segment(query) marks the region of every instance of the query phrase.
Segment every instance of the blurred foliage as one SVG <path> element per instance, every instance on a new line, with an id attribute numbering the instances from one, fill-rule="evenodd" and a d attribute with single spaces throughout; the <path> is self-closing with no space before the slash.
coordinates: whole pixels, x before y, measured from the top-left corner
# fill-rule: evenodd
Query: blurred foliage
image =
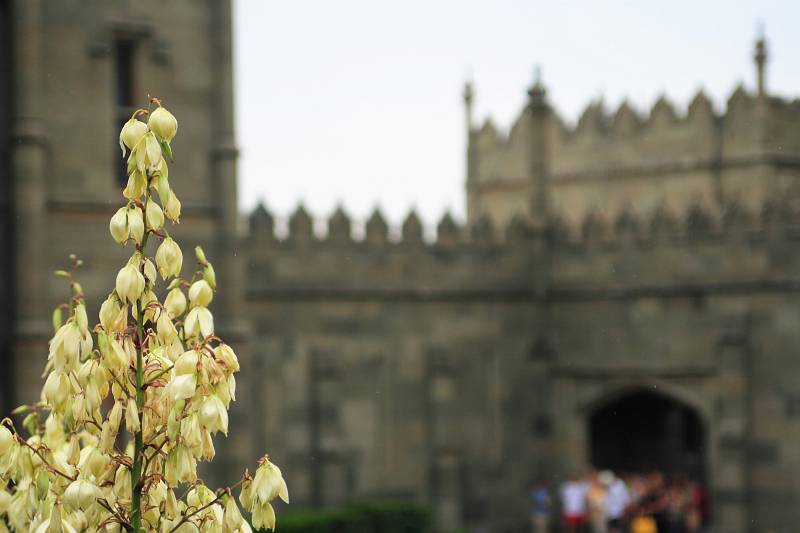
<path id="1" fill-rule="evenodd" d="M 431 513 L 424 507 L 409 503 L 389 501 L 375 501 L 350 504 L 341 508 L 325 510 L 303 509 L 286 509 L 281 515 L 281 520 L 278 526 L 279 533 L 432 533 Z"/>

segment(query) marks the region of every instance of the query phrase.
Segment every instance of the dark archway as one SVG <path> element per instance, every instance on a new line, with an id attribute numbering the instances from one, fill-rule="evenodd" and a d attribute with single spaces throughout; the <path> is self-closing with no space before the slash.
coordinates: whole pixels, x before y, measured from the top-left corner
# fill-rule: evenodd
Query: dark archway
<path id="1" fill-rule="evenodd" d="M 625 395 L 597 409 L 591 414 L 589 422 L 590 448 L 592 465 L 599 469 L 611 469 L 618 472 L 645 472 L 656 468 L 667 474 L 682 472 L 701 482 L 705 480 L 706 432 L 699 414 L 688 405 L 664 395 L 645 390 L 637 390 Z"/>

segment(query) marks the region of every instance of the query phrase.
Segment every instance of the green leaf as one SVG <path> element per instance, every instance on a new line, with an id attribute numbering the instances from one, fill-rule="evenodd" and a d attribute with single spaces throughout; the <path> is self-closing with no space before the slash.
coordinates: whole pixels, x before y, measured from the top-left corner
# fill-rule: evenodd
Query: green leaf
<path id="1" fill-rule="evenodd" d="M 54 309 L 52 317 L 52 323 L 54 331 L 58 331 L 58 329 L 62 326 L 63 322 L 62 310 L 59 306 L 58 308 Z"/>
<path id="2" fill-rule="evenodd" d="M 43 500 L 47 494 L 49 486 L 49 477 L 47 471 L 44 469 L 40 469 L 37 474 L 36 481 L 36 491 L 37 499 Z"/>
<path id="3" fill-rule="evenodd" d="M 67 279 L 69 279 L 70 276 L 68 272 L 64 270 L 58 270 L 54 272 L 57 277 L 61 277 Z"/>

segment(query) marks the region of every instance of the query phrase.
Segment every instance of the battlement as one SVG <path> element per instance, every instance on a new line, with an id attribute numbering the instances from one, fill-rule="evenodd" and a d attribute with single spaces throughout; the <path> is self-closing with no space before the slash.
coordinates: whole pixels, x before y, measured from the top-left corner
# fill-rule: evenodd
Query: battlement
<path id="1" fill-rule="evenodd" d="M 735 197 L 755 210 L 772 195 L 797 192 L 800 181 L 800 101 L 785 99 L 768 94 L 762 85 L 758 92 L 750 92 L 740 85 L 731 94 L 720 113 L 701 89 L 682 110 L 663 95 L 647 110 L 638 110 L 625 101 L 611 112 L 599 101 L 590 102 L 573 125 L 547 104 L 544 88 L 538 85 L 529 102 L 507 133 L 499 131 L 489 118 L 480 128 L 470 124 L 467 187 L 470 200 L 468 217 L 471 222 L 486 213 L 496 225 L 505 226 L 515 215 L 532 216 L 532 206 L 543 206 L 576 225 L 591 211 L 618 212 L 629 206 L 638 217 L 649 217 L 660 205 L 666 203 L 684 211 L 699 199 L 700 203 L 719 206 Z M 533 201 L 534 197 L 544 195 L 547 200 Z M 467 109 L 471 118 L 471 97 Z"/>
<path id="2" fill-rule="evenodd" d="M 366 222 L 363 238 L 354 239 L 350 217 L 340 208 L 328 219 L 326 235 L 315 235 L 311 215 L 301 206 L 290 216 L 288 236 L 277 238 L 271 214 L 261 205 L 251 215 L 247 240 L 249 277 L 254 293 L 313 293 L 317 291 L 365 291 L 370 294 L 397 291 L 428 295 L 469 290 L 473 293 L 509 294 L 531 290 L 532 271 L 547 263 L 543 258 L 550 257 L 553 289 L 602 285 L 632 286 L 646 282 L 648 286 L 668 286 L 689 281 L 706 283 L 739 280 L 794 279 L 800 267 L 800 253 L 785 254 L 787 249 L 797 248 L 786 241 L 800 241 L 800 208 L 786 198 L 774 198 L 755 211 L 735 201 L 717 210 L 698 201 L 682 212 L 662 205 L 645 219 L 628 208 L 610 216 L 592 210 L 576 225 L 556 216 L 548 220 L 546 227 L 533 228 L 523 217 L 515 217 L 501 233 L 486 216 L 469 227 L 457 223 L 448 213 L 437 224 L 435 241 L 423 240 L 423 225 L 414 210 L 403 221 L 399 239 L 390 238 L 389 226 L 379 210 L 374 211 Z"/>
<path id="3" fill-rule="evenodd" d="M 593 101 L 586 107 L 575 124 L 571 125 L 554 110 L 551 115 L 553 119 L 547 126 L 551 144 L 549 154 L 550 177 L 555 181 L 594 177 L 601 180 L 606 175 L 666 164 L 677 165 L 720 158 L 734 158 L 766 152 L 800 156 L 800 100 L 787 100 L 776 97 L 760 98 L 739 86 L 730 96 L 722 113 L 716 114 L 712 103 L 702 90 L 698 91 L 685 110 L 679 110 L 663 95 L 646 112 L 638 111 L 626 101 L 610 113 L 600 101 Z M 475 180 L 480 182 L 527 180 L 530 146 L 531 117 L 524 111 L 506 134 L 501 132 L 489 118 L 471 133 L 476 163 Z"/>

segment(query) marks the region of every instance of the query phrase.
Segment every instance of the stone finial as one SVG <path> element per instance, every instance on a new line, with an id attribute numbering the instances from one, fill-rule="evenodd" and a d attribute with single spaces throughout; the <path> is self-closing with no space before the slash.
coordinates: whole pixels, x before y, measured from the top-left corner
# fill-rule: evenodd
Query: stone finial
<path id="1" fill-rule="evenodd" d="M 412 244 L 421 243 L 423 239 L 422 236 L 422 224 L 415 210 L 412 209 L 402 224 L 401 233 L 403 243 L 408 243 Z"/>
<path id="2" fill-rule="evenodd" d="M 289 220 L 289 238 L 293 240 L 307 242 L 313 240 L 313 222 L 309 214 L 303 205 L 304 204 L 300 204 L 291 216 Z"/>
<path id="3" fill-rule="evenodd" d="M 766 96 L 766 64 L 768 60 L 768 53 L 764 35 L 763 26 L 759 30 L 759 36 L 755 42 L 754 59 L 756 65 L 757 85 L 757 94 L 761 97 Z"/>
<path id="4" fill-rule="evenodd" d="M 460 235 L 459 229 L 449 212 L 446 212 L 437 226 L 437 244 L 444 246 L 453 246 L 458 242 Z"/>
<path id="5" fill-rule="evenodd" d="M 467 131 L 468 133 L 472 131 L 473 123 L 473 109 L 474 91 L 472 82 L 469 80 L 465 82 L 463 92 L 463 99 L 465 108 Z"/>
<path id="6" fill-rule="evenodd" d="M 338 206 L 328 222 L 328 240 L 334 242 L 341 243 L 351 241 L 351 221 L 349 217 L 345 212 L 342 206 Z"/>
<path id="7" fill-rule="evenodd" d="M 376 207 L 367 221 L 365 229 L 365 236 L 366 242 L 375 245 L 382 245 L 388 242 L 388 225 L 384 217 L 379 209 Z"/>
<path id="8" fill-rule="evenodd" d="M 274 234 L 274 219 L 271 213 L 266 208 L 263 203 L 259 203 L 249 217 L 249 226 L 251 235 L 257 237 L 262 238 L 267 237 L 271 239 Z"/>
<path id="9" fill-rule="evenodd" d="M 537 65 L 534 69 L 534 83 L 528 91 L 529 101 L 529 106 L 532 110 L 541 108 L 547 106 L 546 95 L 546 90 L 542 82 L 541 68 Z"/>

